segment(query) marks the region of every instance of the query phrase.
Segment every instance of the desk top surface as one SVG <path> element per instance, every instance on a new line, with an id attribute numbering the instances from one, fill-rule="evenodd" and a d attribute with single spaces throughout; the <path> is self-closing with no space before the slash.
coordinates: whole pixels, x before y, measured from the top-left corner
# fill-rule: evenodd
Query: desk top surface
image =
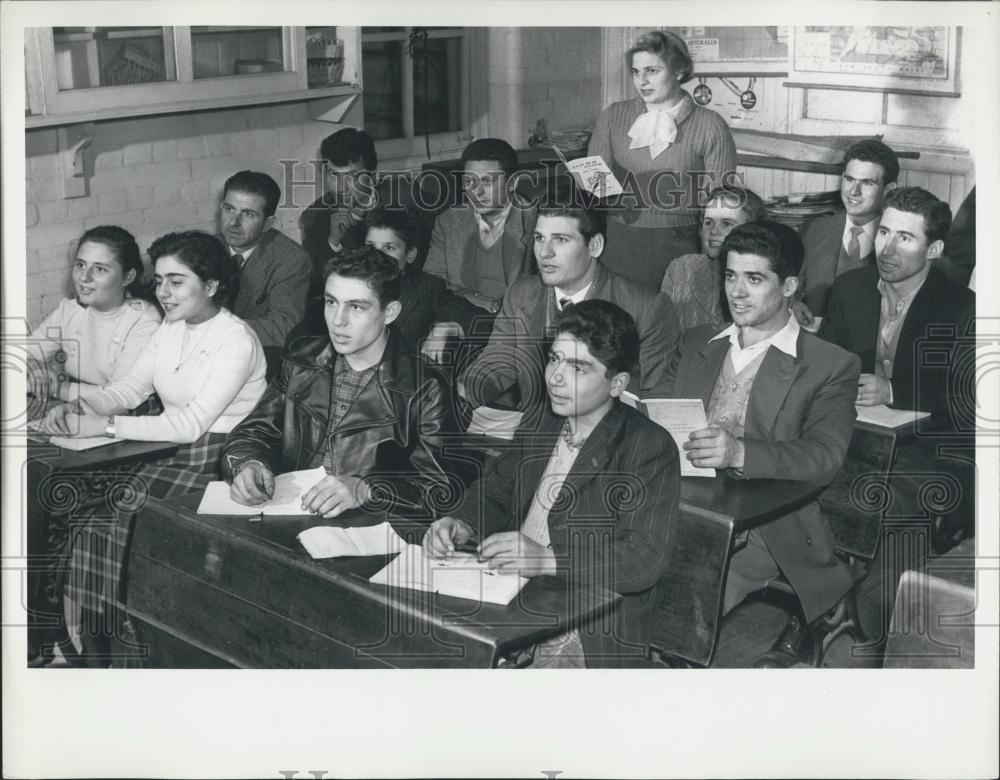
<path id="1" fill-rule="evenodd" d="M 146 461 L 168 456 L 178 451 L 178 445 L 170 442 L 122 441 L 113 444 L 82 451 L 67 450 L 48 443 L 29 441 L 28 452 L 28 462 L 48 466 L 54 471 L 71 472 L 114 467 L 137 459 Z"/>
<path id="2" fill-rule="evenodd" d="M 687 477 L 681 479 L 681 508 L 733 518 L 734 530 L 739 531 L 762 524 L 800 508 L 812 501 L 822 492 L 823 486 L 805 482 L 786 480 L 738 480 L 719 473 L 715 478 Z"/>
<path id="3" fill-rule="evenodd" d="M 570 623 L 583 622 L 617 604 L 621 597 L 609 590 L 574 588 L 557 578 L 541 577 L 530 580 L 514 601 L 505 606 L 439 595 L 432 595 L 369 583 L 369 578 L 387 564 L 393 555 L 312 559 L 296 538 L 301 531 L 321 524 L 344 527 L 376 524 L 387 519 L 407 542 L 419 543 L 426 528 L 425 524 L 381 514 L 370 514 L 354 511 L 330 521 L 311 516 L 265 516 L 259 520 L 238 516 L 199 515 L 196 510 L 201 498 L 200 491 L 169 502 L 150 500 L 144 509 L 185 524 L 191 524 L 214 536 L 222 536 L 235 545 L 258 548 L 257 552 L 345 589 L 379 607 L 391 606 L 408 613 L 419 611 L 440 628 L 457 632 L 500 650 L 524 646 L 557 633 Z"/>

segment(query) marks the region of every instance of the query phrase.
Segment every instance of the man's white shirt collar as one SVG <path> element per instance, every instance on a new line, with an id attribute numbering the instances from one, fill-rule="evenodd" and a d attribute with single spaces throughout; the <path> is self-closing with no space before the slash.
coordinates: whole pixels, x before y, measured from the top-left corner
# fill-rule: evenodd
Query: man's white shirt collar
<path id="1" fill-rule="evenodd" d="M 797 357 L 797 345 L 800 329 L 797 319 L 791 314 L 785 326 L 768 338 L 748 347 L 741 347 L 739 340 L 740 328 L 734 323 L 724 330 L 710 339 L 710 342 L 726 338 L 730 341 L 730 352 L 737 373 L 749 363 L 756 358 L 759 353 L 772 346 L 793 358 Z"/>

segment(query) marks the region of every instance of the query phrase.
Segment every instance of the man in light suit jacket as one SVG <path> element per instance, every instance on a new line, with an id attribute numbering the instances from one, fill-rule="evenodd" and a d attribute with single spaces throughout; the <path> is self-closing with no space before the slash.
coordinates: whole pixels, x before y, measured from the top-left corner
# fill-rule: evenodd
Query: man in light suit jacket
<path id="1" fill-rule="evenodd" d="M 468 145 L 462 153 L 464 202 L 440 214 L 435 222 L 423 270 L 442 279 L 449 290 L 481 308 L 485 314 L 496 314 L 506 291 L 519 277 L 532 271 L 532 236 L 537 209 L 513 192 L 514 176 L 518 165 L 517 154 L 509 144 L 500 139 L 482 138 Z"/>
<path id="2" fill-rule="evenodd" d="M 805 248 L 805 259 L 799 279 L 800 296 L 793 309 L 801 324 L 810 326 L 814 317 L 825 316 L 830 288 L 837 276 L 855 268 L 873 265 L 875 258 L 874 242 L 887 193 L 895 188 L 900 168 L 896 155 L 887 145 L 875 140 L 864 140 L 850 147 L 846 153 L 840 192 L 845 211 L 818 218 L 808 223 L 801 234 Z"/>
<path id="3" fill-rule="evenodd" d="M 515 386 L 520 394 L 519 410 L 537 410 L 545 395 L 541 380 L 548 342 L 553 337 L 555 321 L 566 306 L 588 299 L 600 299 L 616 304 L 635 318 L 640 338 L 640 359 L 632 374 L 632 386 L 639 391 L 648 391 L 659 383 L 679 340 L 679 323 L 670 299 L 661 293 L 618 276 L 598 262 L 604 247 L 606 220 L 602 212 L 587 209 L 554 207 L 540 210 L 534 233 L 534 247 L 539 274 L 522 277 L 512 286 L 505 297 L 487 346 L 464 372 L 460 390 L 474 407 L 487 405 Z"/>
<path id="4" fill-rule="evenodd" d="M 725 288 L 734 323 L 728 327 L 702 326 L 687 331 L 663 386 L 655 394 L 678 398 L 700 398 L 706 404 L 709 426 L 693 432 L 683 446 L 687 458 L 697 466 L 723 469 L 740 479 L 792 479 L 827 485 L 836 476 L 846 455 L 855 419 L 854 401 L 860 368 L 858 358 L 801 329 L 788 307 L 796 291 L 803 251 L 801 241 L 793 229 L 767 219 L 738 226 L 725 239 L 722 251 L 726 259 Z M 807 624 L 837 604 L 853 584 L 849 568 L 835 557 L 831 532 L 816 502 L 751 531 L 746 546 L 732 557 L 723 607 L 728 612 L 747 595 L 783 574 L 798 595 Z M 757 666 L 790 666 L 808 656 L 810 650 L 807 629 L 796 616 Z"/>
<path id="5" fill-rule="evenodd" d="M 669 561 L 669 546 L 679 501 L 679 463 L 676 445 L 667 432 L 618 400 L 629 383 L 629 373 L 639 356 L 639 337 L 633 320 L 620 308 L 606 301 L 588 300 L 570 307 L 559 318 L 544 375 L 548 398 L 541 426 L 521 428 L 513 443 L 467 491 L 460 506 L 433 524 L 422 541 L 426 555 L 437 557 L 453 555 L 456 545 L 472 542 L 491 569 L 568 583 L 563 591 L 568 597 L 574 584 L 612 590 L 624 596 L 619 608 L 534 647 L 534 666 L 647 666 L 649 637 L 660 592 L 658 586 Z"/>
<path id="6" fill-rule="evenodd" d="M 279 185 L 268 174 L 242 170 L 230 177 L 225 184 L 220 212 L 220 225 L 222 238 L 241 269 L 239 289 L 231 310 L 255 330 L 265 350 L 269 377 L 275 373 L 280 363 L 280 354 L 291 331 L 303 319 L 310 276 L 309 257 L 300 245 L 274 228 L 275 214 L 281 195 Z"/>

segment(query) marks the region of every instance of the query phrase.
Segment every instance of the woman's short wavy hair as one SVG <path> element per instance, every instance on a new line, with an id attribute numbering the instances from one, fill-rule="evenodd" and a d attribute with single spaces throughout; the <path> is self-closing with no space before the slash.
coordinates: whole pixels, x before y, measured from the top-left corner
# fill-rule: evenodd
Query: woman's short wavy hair
<path id="1" fill-rule="evenodd" d="M 647 52 L 658 56 L 674 73 L 682 84 L 690 80 L 694 74 L 694 65 L 686 44 L 679 36 L 674 33 L 665 31 L 652 31 L 641 36 L 626 53 L 625 59 L 627 68 L 631 69 L 634 55 L 639 52 Z"/>

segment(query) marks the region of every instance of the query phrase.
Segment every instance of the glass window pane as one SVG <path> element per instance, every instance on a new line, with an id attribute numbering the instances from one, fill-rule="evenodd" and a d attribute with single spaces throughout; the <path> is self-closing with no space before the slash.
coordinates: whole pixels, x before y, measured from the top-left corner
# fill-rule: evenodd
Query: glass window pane
<path id="1" fill-rule="evenodd" d="M 311 88 L 327 87 L 343 83 L 343 76 L 345 64 L 344 55 L 345 51 L 343 39 L 338 38 L 336 27 L 306 27 L 307 85 Z"/>
<path id="2" fill-rule="evenodd" d="M 428 39 L 415 46 L 413 52 L 414 130 L 416 135 L 429 134 L 458 130 L 462 127 L 461 107 L 462 85 L 462 40 L 458 38 Z"/>
<path id="3" fill-rule="evenodd" d="M 388 27 L 366 26 L 362 28 L 362 34 L 375 33 L 402 32 L 407 29 L 404 27 Z"/>
<path id="4" fill-rule="evenodd" d="M 193 74 L 195 79 L 284 71 L 284 47 L 281 27 L 236 27 L 196 26 L 191 28 Z"/>
<path id="5" fill-rule="evenodd" d="M 53 27 L 55 61 L 58 87 L 61 91 L 168 81 L 176 80 L 172 32 L 171 28 L 153 27 Z"/>
<path id="6" fill-rule="evenodd" d="M 402 68 L 403 44 L 398 41 L 364 43 L 362 47 L 362 58 L 364 93 L 363 99 L 364 111 L 364 129 L 374 140 L 380 140 L 403 137 L 403 99 Z"/>

